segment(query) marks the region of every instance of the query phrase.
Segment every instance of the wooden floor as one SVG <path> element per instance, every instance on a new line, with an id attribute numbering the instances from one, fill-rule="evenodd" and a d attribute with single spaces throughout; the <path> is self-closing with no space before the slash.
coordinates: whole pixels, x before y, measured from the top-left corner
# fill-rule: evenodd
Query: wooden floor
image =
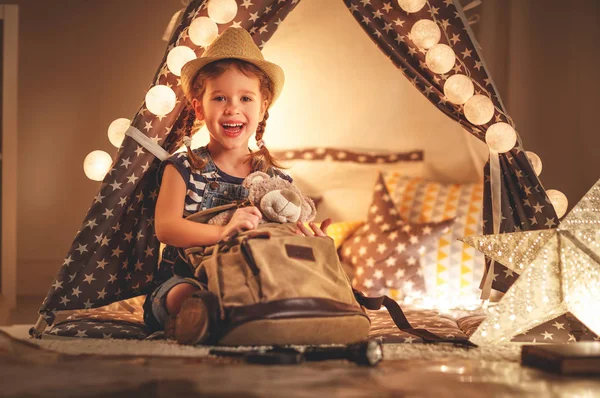
<path id="1" fill-rule="evenodd" d="M 66 355 L 44 350 L 30 343 L 12 339 L 0 332 L 0 395 L 4 397 L 30 396 L 43 397 L 162 397 L 185 396 L 212 397 L 401 397 L 458 397 L 465 398 L 486 396 L 535 397 L 595 397 L 600 395 L 600 380 L 588 378 L 572 378 L 556 376 L 520 366 L 517 362 L 502 362 L 450 359 L 428 360 L 384 360 L 377 368 L 365 368 L 343 361 L 313 362 L 299 365 L 279 366 L 248 365 L 230 358 L 112 357 L 108 358 L 91 355 Z"/>

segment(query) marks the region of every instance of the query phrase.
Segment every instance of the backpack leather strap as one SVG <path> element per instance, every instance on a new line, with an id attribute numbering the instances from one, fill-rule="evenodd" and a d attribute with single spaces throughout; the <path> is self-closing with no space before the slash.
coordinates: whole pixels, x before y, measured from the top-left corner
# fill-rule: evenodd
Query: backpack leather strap
<path id="1" fill-rule="evenodd" d="M 370 310 L 380 310 L 382 305 L 387 309 L 393 321 L 400 330 L 405 332 L 422 338 L 425 343 L 451 343 L 457 345 L 462 345 L 470 347 L 475 347 L 477 346 L 468 340 L 455 340 L 443 338 L 425 329 L 421 329 L 413 328 L 398 303 L 388 296 L 367 297 L 361 292 L 353 288 L 353 290 L 355 297 L 359 304 Z"/>

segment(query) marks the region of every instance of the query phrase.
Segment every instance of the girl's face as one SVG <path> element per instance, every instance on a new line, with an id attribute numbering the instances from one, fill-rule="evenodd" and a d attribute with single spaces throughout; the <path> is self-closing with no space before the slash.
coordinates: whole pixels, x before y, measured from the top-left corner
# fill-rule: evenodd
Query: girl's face
<path id="1" fill-rule="evenodd" d="M 210 135 L 211 144 L 216 144 L 227 150 L 242 148 L 246 149 L 250 138 L 256 131 L 258 123 L 262 120 L 267 107 L 267 101 L 262 99 L 259 79 L 254 76 L 246 76 L 235 68 L 230 68 L 218 77 L 206 80 L 206 89 L 201 100 L 193 99 L 192 104 L 198 120 L 204 120 Z"/>

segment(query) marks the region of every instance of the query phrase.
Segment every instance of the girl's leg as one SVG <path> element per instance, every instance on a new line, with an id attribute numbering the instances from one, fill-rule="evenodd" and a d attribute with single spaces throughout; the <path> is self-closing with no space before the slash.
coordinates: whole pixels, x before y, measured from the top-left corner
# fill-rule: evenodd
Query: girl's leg
<path id="1" fill-rule="evenodd" d="M 181 308 L 182 303 L 188 298 L 192 296 L 196 292 L 200 290 L 198 287 L 188 283 L 180 283 L 171 288 L 167 294 L 166 299 L 166 306 L 169 314 L 174 315 L 178 314 Z"/>

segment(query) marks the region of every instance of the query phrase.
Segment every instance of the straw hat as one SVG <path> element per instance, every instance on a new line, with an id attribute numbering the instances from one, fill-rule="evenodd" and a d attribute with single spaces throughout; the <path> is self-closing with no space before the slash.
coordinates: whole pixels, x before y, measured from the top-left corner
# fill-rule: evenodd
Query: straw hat
<path id="1" fill-rule="evenodd" d="M 244 28 L 236 28 L 230 27 L 221 33 L 206 49 L 202 56 L 185 64 L 182 69 L 181 74 L 181 83 L 184 94 L 188 97 L 195 79 L 200 69 L 210 63 L 227 58 L 234 58 L 250 62 L 259 68 L 269 77 L 273 84 L 274 88 L 274 95 L 271 103 L 274 103 L 281 91 L 284 83 L 284 73 L 281 67 L 265 60 L 260 50 L 254 42 L 250 34 Z"/>

